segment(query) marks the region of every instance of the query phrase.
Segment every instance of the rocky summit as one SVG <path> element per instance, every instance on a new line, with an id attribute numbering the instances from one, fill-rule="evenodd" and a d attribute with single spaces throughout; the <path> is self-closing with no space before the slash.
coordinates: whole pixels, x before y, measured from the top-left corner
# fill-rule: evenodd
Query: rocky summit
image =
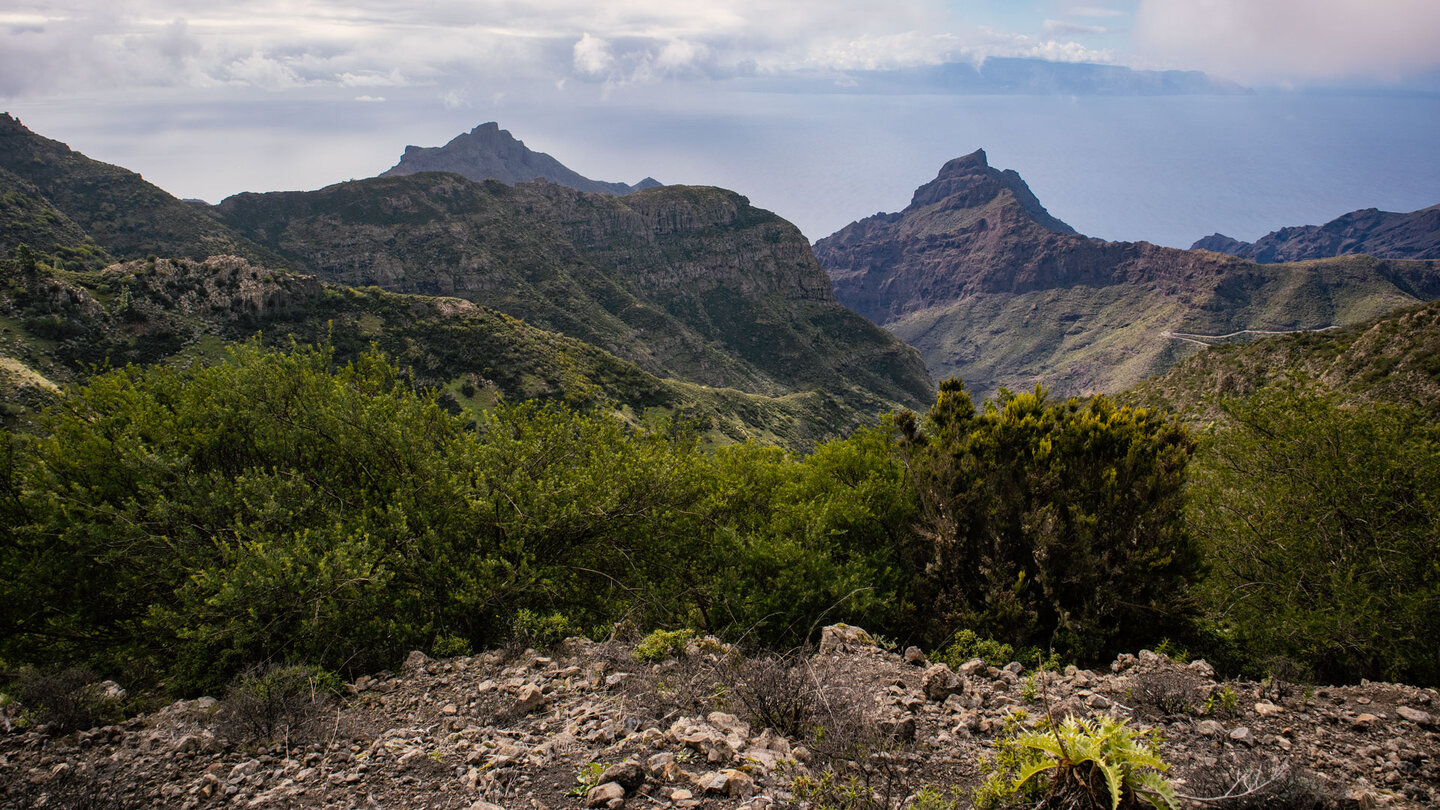
<path id="1" fill-rule="evenodd" d="M 540 178 L 581 191 L 621 195 L 661 185 L 656 179 L 648 177 L 633 185 L 623 183 L 591 180 L 570 169 L 548 154 L 532 150 L 493 121 L 457 136 L 442 147 L 407 146 L 401 159 L 395 166 L 382 173 L 381 177 L 398 176 L 428 171 L 454 172 L 474 181 L 495 180 L 511 185 Z"/>
<path id="2" fill-rule="evenodd" d="M 1172 336 L 1177 333 L 1221 335 L 1249 330 L 1290 331 L 1322 328 L 1371 318 L 1400 305 L 1440 297 L 1440 264 L 1360 258 L 1320 262 L 1261 265 L 1217 252 L 1172 249 L 1141 242 L 1110 242 L 1084 237 L 1045 210 L 1017 173 L 990 167 L 982 150 L 946 163 L 934 180 L 918 188 L 907 209 L 860 220 L 815 243 L 815 253 L 832 279 L 837 299 L 918 348 L 935 378 L 961 377 L 973 393 L 987 395 L 1002 386 L 1025 390 L 1040 383 L 1063 395 L 1122 390 L 1194 353 L 1196 345 Z"/>
<path id="3" fill-rule="evenodd" d="M 868 807 L 904 808 L 926 796 L 927 806 L 971 807 L 970 792 L 981 780 L 980 760 L 1009 729 L 1033 729 L 1045 718 L 1109 716 L 1158 735 L 1169 778 L 1182 798 L 1247 794 L 1250 804 L 1181 801 L 1185 807 L 1428 808 L 1440 800 L 1440 692 L 1384 683 L 1312 688 L 1281 682 L 1221 681 L 1204 661 L 1180 662 L 1150 651 L 1123 655 L 1105 668 L 1029 673 L 1018 663 L 930 662 L 921 651 L 889 652 L 861 629 L 839 625 L 824 629 L 817 649 L 748 656 L 712 638 L 700 638 L 662 658 L 640 642 L 569 640 L 550 650 L 514 648 L 443 660 L 413 652 L 400 672 L 378 672 L 345 685 L 340 697 L 267 710 L 237 693 L 181 701 L 116 725 L 65 733 L 48 726 L 0 736 L 0 796 L 7 807 L 324 808 L 749 808 L 831 807 L 857 789 Z"/>

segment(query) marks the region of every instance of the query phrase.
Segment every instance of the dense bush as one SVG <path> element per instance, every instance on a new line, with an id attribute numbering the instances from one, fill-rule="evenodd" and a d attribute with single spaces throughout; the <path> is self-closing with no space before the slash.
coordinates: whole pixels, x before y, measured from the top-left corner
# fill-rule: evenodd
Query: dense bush
<path id="1" fill-rule="evenodd" d="M 1213 568 L 1205 591 L 1217 635 L 1237 647 L 1240 660 L 1260 666 L 1302 668 L 1302 674 L 1330 681 L 1353 681 L 1363 677 L 1431 684 L 1440 683 L 1440 649 L 1433 643 L 1440 629 L 1440 430 L 1415 410 L 1389 405 L 1342 407 L 1322 397 L 1288 388 L 1272 388 L 1224 406 L 1230 419 L 1199 457 L 1189 514 Z"/>
<path id="2" fill-rule="evenodd" d="M 0 461 L 0 657 L 43 664 L 88 663 L 100 671 L 170 677 L 182 691 L 214 690 L 253 663 L 305 661 L 347 673 L 389 666 L 411 649 L 478 647 L 499 642 L 526 617 L 559 617 L 566 628 L 595 628 L 625 618 L 642 627 L 687 625 L 764 642 L 801 637 L 820 620 L 889 621 L 903 580 L 892 558 L 909 516 L 905 480 L 886 433 L 872 432 L 824 447 L 808 460 L 746 445 L 707 455 L 693 440 L 662 425 L 631 428 L 604 412 L 579 413 L 560 406 L 501 405 L 469 422 L 447 412 L 378 354 L 338 367 L 327 349 L 264 350 L 249 345 L 233 351 L 227 362 L 208 368 L 133 367 L 97 376 L 39 418 L 35 434 L 4 434 Z"/>
<path id="3" fill-rule="evenodd" d="M 922 426 L 911 413 L 899 417 L 907 458 L 923 510 L 922 531 L 928 541 L 924 582 L 932 639 L 944 642 L 959 628 L 979 629 L 998 642 L 1056 650 L 1066 657 L 1093 658 L 1138 646 L 1182 624 L 1190 608 L 1188 589 L 1199 568 L 1199 556 L 1182 523 L 1182 488 L 1192 443 L 1178 422 L 1141 410 L 1117 407 L 1105 397 L 1051 403 L 1042 389 L 1019 395 L 1006 391 L 977 410 L 958 379 L 942 383 L 938 399 Z"/>

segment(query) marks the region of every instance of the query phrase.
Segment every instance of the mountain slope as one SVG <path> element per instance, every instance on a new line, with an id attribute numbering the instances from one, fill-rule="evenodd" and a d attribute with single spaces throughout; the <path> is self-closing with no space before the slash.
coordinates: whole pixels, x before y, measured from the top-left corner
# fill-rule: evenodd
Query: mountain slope
<path id="1" fill-rule="evenodd" d="M 1027 388 L 1043 383 L 1062 395 L 1121 390 L 1196 352 L 1197 346 L 1168 333 L 1222 334 L 1249 329 L 1283 330 L 1316 328 L 1374 317 L 1403 304 L 1440 297 L 1440 263 L 1387 261 L 1361 257 L 1287 265 L 1262 265 L 1206 251 L 1184 251 L 1140 243 L 1106 242 L 1081 236 L 1045 212 L 1017 175 L 988 167 L 983 151 L 947 163 L 935 180 L 919 189 L 905 211 L 863 219 L 816 243 L 815 252 L 831 276 L 838 299 L 918 348 L 935 377 L 960 376 L 975 393 L 986 395 L 1001 386 Z"/>
<path id="2" fill-rule="evenodd" d="M 1416 405 L 1440 420 L 1440 301 L 1417 306 L 1409 306 L 1354 325 L 1329 330 L 1268 337 L 1248 343 L 1220 345 L 1199 352 L 1162 375 L 1149 379 L 1123 394 L 1121 399 L 1134 404 L 1185 412 L 1193 419 L 1206 420 L 1217 415 L 1217 397 L 1245 397 L 1265 385 L 1293 379 L 1307 380 L 1352 402 L 1385 401 Z"/>
<path id="3" fill-rule="evenodd" d="M 838 304 L 804 237 L 791 224 L 734 193 L 712 188 L 660 187 L 621 197 L 582 193 L 543 181 L 509 186 L 493 181 L 478 184 L 453 174 L 425 173 L 350 182 L 311 192 L 237 195 L 217 208 L 223 221 L 328 280 L 351 285 L 375 285 L 391 291 L 459 296 L 603 348 L 656 375 L 772 396 L 822 388 L 866 411 L 923 404 L 931 390 L 923 365 L 914 351 Z"/>
<path id="4" fill-rule="evenodd" d="M 1384 212 L 1373 208 L 1351 212 L 1320 226 L 1287 227 L 1270 233 L 1251 244 L 1216 233 L 1198 241 L 1191 248 L 1222 252 L 1263 263 L 1270 263 L 1322 258 L 1353 254 L 1363 254 L 1385 258 L 1410 259 L 1440 259 L 1440 204 L 1409 213 Z"/>
<path id="5" fill-rule="evenodd" d="M 540 178 L 581 191 L 621 195 L 660 185 L 656 180 L 648 177 L 633 186 L 623 183 L 591 180 L 570 169 L 548 154 L 532 151 L 494 121 L 476 127 L 471 131 L 457 136 L 442 147 L 407 146 L 401 159 L 395 166 L 378 176 L 383 177 L 399 176 L 429 171 L 454 172 L 477 182 L 492 179 L 511 185 Z"/>
<path id="6" fill-rule="evenodd" d="M 126 262 L 88 273 L 40 268 L 27 274 L 0 272 L 0 422 L 53 399 L 62 384 L 81 381 L 95 368 L 135 363 L 209 361 L 218 357 L 227 343 L 260 338 L 268 345 L 329 342 L 342 363 L 376 345 L 412 372 L 417 385 L 441 390 L 446 400 L 463 407 L 484 407 L 501 397 L 510 400 L 562 400 L 576 406 L 613 408 L 636 421 L 648 413 L 664 413 L 693 426 L 714 442 L 755 440 L 803 450 L 835 434 L 837 426 L 857 425 L 863 416 L 824 392 L 801 392 L 773 398 L 658 378 L 596 347 L 530 325 L 499 312 L 458 299 L 400 294 L 321 283 L 315 277 L 257 267 L 237 257 L 216 256 L 202 261 L 188 259 Z"/>
<path id="7" fill-rule="evenodd" d="M 90 159 L 62 143 L 34 134 L 9 114 L 0 113 L 0 168 L 31 185 L 50 206 L 70 220 L 104 250 L 120 258 L 142 258 L 152 255 L 201 259 L 215 254 L 235 254 L 260 263 L 278 264 L 278 257 L 230 230 L 214 219 L 206 206 L 183 202 L 128 170 Z"/>

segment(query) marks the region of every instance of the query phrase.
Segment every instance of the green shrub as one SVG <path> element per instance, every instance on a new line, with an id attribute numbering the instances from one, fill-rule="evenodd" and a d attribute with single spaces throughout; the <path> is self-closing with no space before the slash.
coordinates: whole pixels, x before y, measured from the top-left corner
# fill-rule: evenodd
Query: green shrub
<path id="1" fill-rule="evenodd" d="M 1017 659 L 1012 645 L 981 637 L 968 627 L 956 632 L 948 645 L 930 657 L 937 662 L 946 663 L 954 669 L 973 659 L 979 658 L 989 666 L 1002 667 Z"/>
<path id="2" fill-rule="evenodd" d="M 516 612 L 511 628 L 511 641 L 518 645 L 540 649 L 553 647 L 567 638 L 583 634 L 566 617 L 558 613 L 542 615 L 525 607 Z"/>
<path id="3" fill-rule="evenodd" d="M 1223 406 L 1231 421 L 1218 428 L 1197 462 L 1188 515 L 1208 553 L 1211 570 L 1204 592 L 1219 648 L 1233 648 L 1254 674 L 1277 670 L 1337 683 L 1365 678 L 1423 684 L 1440 684 L 1440 650 L 1432 641 L 1440 632 L 1440 571 L 1434 538 L 1440 522 L 1440 430 L 1413 408 L 1377 404 L 1346 407 L 1324 397 L 1293 388 L 1271 388 Z"/>
<path id="4" fill-rule="evenodd" d="M 689 629 L 682 629 L 673 631 L 657 630 L 648 634 L 638 643 L 633 651 L 632 656 L 635 660 L 644 663 L 652 663 L 684 654 L 687 646 L 696 636 L 696 631 Z"/>
<path id="5" fill-rule="evenodd" d="M 442 634 L 437 636 L 431 647 L 431 656 L 439 658 L 446 658 L 470 655 L 473 651 L 469 641 L 461 637 L 450 634 Z"/>
<path id="6" fill-rule="evenodd" d="M 920 618 L 932 638 L 947 638 L 958 628 L 983 628 L 992 638 L 1017 646 L 1054 650 L 1066 658 L 1094 660 L 1143 645 L 1187 624 L 1194 607 L 1189 586 L 1200 570 L 1200 558 L 1182 520 L 1182 488 L 1193 443 L 1178 421 L 1139 409 L 1121 408 L 1105 397 L 1050 403 L 1043 388 L 1022 395 L 1006 391 L 977 410 L 960 380 L 946 380 L 923 424 L 910 412 L 897 416 L 902 445 L 921 505 L 924 556 Z"/>
<path id="7" fill-rule="evenodd" d="M 1104 714 L 1092 719 L 1080 719 L 1071 714 L 1056 727 L 1025 731 L 1015 728 L 996 741 L 997 756 L 982 767 L 988 773 L 976 795 L 977 809 L 1031 804 L 1038 796 L 1045 807 L 1084 807 L 1107 806 L 1113 810 L 1133 810 L 1148 804 L 1156 810 L 1179 810 L 1175 792 L 1163 775 L 1170 768 L 1160 757 L 1155 740 Z"/>

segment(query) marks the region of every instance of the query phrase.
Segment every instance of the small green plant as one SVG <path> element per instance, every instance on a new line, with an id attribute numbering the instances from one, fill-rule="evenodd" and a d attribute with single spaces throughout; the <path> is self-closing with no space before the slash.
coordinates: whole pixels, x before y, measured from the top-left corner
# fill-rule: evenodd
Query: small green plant
<path id="1" fill-rule="evenodd" d="M 1238 713 L 1239 707 L 1239 697 L 1232 685 L 1227 683 L 1222 689 L 1212 692 L 1206 699 L 1204 707 L 1206 714 L 1213 715 L 1222 714 L 1226 716 L 1232 716 Z"/>
<path id="2" fill-rule="evenodd" d="M 871 790 L 855 774 L 842 778 L 828 767 L 817 776 L 798 776 L 791 782 L 791 789 L 797 799 L 809 803 L 817 810 L 878 810 L 881 806 Z"/>
<path id="3" fill-rule="evenodd" d="M 948 645 L 930 657 L 933 661 L 949 664 L 954 669 L 974 658 L 979 658 L 990 666 L 1002 667 L 1016 658 L 1013 646 L 987 638 L 983 638 L 968 628 L 957 632 Z"/>
<path id="4" fill-rule="evenodd" d="M 926 787 L 916 792 L 914 802 L 910 806 L 910 810 L 960 810 L 966 806 L 968 798 L 963 788 L 952 786 L 946 792 L 934 787 Z"/>
<path id="5" fill-rule="evenodd" d="M 520 645 L 542 649 L 553 647 L 568 637 L 581 634 L 579 628 L 561 613 L 540 614 L 527 608 L 523 608 L 517 611 L 511 625 L 511 640 Z"/>
<path id="6" fill-rule="evenodd" d="M 1179 810 L 1175 793 L 1163 775 L 1170 767 L 1159 757 L 1157 740 L 1104 714 L 1094 719 L 1081 719 L 1071 715 L 1053 728 L 1047 724 L 1030 732 L 1007 722 L 1006 733 L 996 743 L 996 753 L 990 763 L 982 762 L 982 771 L 989 774 L 975 794 L 976 808 L 1005 807 L 1042 800 L 1049 806 L 1107 806 L 1113 810 L 1132 810 L 1148 804 L 1157 810 Z"/>
<path id="7" fill-rule="evenodd" d="M 1190 654 L 1188 650 L 1175 644 L 1170 638 L 1163 638 L 1155 648 L 1154 652 L 1161 655 L 1167 656 L 1177 663 L 1184 664 L 1188 663 L 1190 659 Z"/>
<path id="8" fill-rule="evenodd" d="M 580 770 L 576 777 L 576 784 L 567 792 L 567 796 L 584 798 L 594 787 L 598 786 L 600 778 L 607 768 L 603 763 L 595 762 L 590 762 Z"/>
<path id="9" fill-rule="evenodd" d="M 1026 679 L 1022 687 L 1021 694 L 1022 698 L 1028 702 L 1035 701 L 1038 697 L 1037 674 L 1031 673 Z"/>
<path id="10" fill-rule="evenodd" d="M 448 634 L 438 635 L 431 646 L 431 656 L 438 658 L 446 658 L 470 655 L 473 650 L 469 641 L 456 635 Z"/>
<path id="11" fill-rule="evenodd" d="M 652 663 L 683 654 L 687 646 L 696 636 L 696 632 L 690 628 L 672 631 L 655 630 L 644 637 L 636 646 L 632 654 L 635 660 L 644 663 Z"/>

